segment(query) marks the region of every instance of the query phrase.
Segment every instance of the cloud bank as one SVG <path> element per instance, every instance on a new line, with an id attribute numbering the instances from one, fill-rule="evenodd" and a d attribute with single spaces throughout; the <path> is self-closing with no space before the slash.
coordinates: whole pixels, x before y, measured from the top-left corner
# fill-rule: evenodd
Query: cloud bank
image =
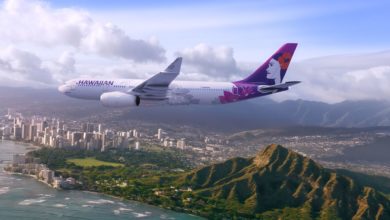
<path id="1" fill-rule="evenodd" d="M 5 0 L 0 9 L 0 38 L 4 41 L 20 44 L 24 42 L 32 45 L 32 43 L 47 47 L 64 46 L 70 46 L 82 52 L 89 53 L 95 53 L 102 56 L 111 57 L 117 57 L 134 61 L 139 62 L 155 61 L 160 62 L 165 60 L 165 49 L 160 46 L 157 40 L 153 39 L 147 40 L 142 40 L 134 39 L 127 35 L 125 31 L 114 25 L 109 23 L 103 24 L 96 21 L 85 11 L 77 9 L 66 8 L 58 9 L 52 8 L 48 3 L 35 0 Z"/>
<path id="2" fill-rule="evenodd" d="M 363 100 L 368 99 L 389 100 L 390 94 L 390 51 L 353 55 L 337 55 L 310 59 L 297 62 L 292 62 L 291 68 L 286 76 L 287 80 L 300 80 L 303 82 L 290 91 L 275 97 L 281 100 L 288 99 L 302 99 L 320 101 L 324 101 L 330 103 L 340 102 L 346 100 Z"/>
<path id="3" fill-rule="evenodd" d="M 183 72 L 187 72 L 189 74 L 193 77 L 197 77 L 202 79 L 217 80 L 223 80 L 225 81 L 235 77 L 236 76 L 241 74 L 244 71 L 238 67 L 236 59 L 234 57 L 234 52 L 233 48 L 227 46 L 223 46 L 215 47 L 202 43 L 201 43 L 191 48 L 187 48 L 182 50 L 183 51 L 176 52 L 176 55 L 183 57 L 184 62 L 183 65 Z"/>
<path id="4" fill-rule="evenodd" d="M 160 63 L 165 60 L 165 50 L 155 38 L 144 40 L 131 38 L 125 31 L 110 23 L 100 23 L 96 21 L 84 10 L 67 8 L 52 8 L 47 2 L 36 0 L 5 0 L 0 7 L 0 36 L 2 48 L 0 56 L 0 77 L 2 85 L 43 86 L 56 85 L 70 77 L 77 75 L 76 60 L 75 55 L 80 54 L 86 56 L 96 56 L 102 59 L 117 59 L 135 63 Z M 49 53 L 52 50 L 63 50 L 59 57 Z M 41 58 L 41 54 L 50 54 L 50 59 Z"/>
<path id="5" fill-rule="evenodd" d="M 19 81 L 37 81 L 43 83 L 54 83 L 53 77 L 49 70 L 44 64 L 40 58 L 34 54 L 29 52 L 17 49 L 13 47 L 9 47 L 0 53 L 0 72 L 2 72 L 5 78 L 9 80 L 13 79 L 17 79 Z"/>

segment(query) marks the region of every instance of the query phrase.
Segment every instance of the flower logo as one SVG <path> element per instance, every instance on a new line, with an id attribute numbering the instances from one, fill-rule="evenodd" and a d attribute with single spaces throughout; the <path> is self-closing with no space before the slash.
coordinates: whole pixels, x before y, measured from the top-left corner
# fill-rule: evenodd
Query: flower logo
<path id="1" fill-rule="evenodd" d="M 289 53 L 286 53 L 282 54 L 278 59 L 279 64 L 280 62 L 280 66 L 282 70 L 286 70 L 287 69 L 292 57 L 293 56 Z"/>

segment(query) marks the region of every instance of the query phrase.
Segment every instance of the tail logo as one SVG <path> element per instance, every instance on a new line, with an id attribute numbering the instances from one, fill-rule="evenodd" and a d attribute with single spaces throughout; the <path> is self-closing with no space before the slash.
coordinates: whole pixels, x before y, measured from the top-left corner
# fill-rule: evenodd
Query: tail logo
<path id="1" fill-rule="evenodd" d="M 267 79 L 273 79 L 275 82 L 275 84 L 280 84 L 282 79 L 282 74 L 284 75 L 286 71 L 291 60 L 292 56 L 290 53 L 286 52 L 284 53 L 278 53 L 274 55 L 271 59 L 268 64 L 268 68 L 266 69 L 267 75 Z"/>

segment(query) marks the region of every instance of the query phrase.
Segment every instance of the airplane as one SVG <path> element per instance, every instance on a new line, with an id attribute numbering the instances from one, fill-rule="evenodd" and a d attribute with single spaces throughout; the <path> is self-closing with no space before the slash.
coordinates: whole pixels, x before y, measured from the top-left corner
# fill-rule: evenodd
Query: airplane
<path id="1" fill-rule="evenodd" d="M 283 83 L 282 82 L 297 46 L 297 43 L 287 43 L 278 50 L 257 69 L 252 74 L 241 80 L 233 82 L 211 82 L 189 81 L 176 81 L 174 80 L 180 73 L 182 58 L 178 58 L 163 71 L 146 80 L 134 79 L 102 79 L 84 78 L 72 79 L 57 88 L 60 92 L 70 97 L 82 99 L 99 100 L 103 106 L 110 107 L 136 107 L 166 105 L 218 104 L 226 104 L 264 96 L 285 91 L 291 86 L 298 84 L 301 81 L 291 81 Z"/>

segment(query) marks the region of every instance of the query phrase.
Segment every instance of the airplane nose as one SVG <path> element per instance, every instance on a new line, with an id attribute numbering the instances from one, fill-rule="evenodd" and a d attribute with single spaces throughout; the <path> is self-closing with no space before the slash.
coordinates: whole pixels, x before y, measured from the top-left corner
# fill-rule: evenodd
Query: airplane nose
<path id="1" fill-rule="evenodd" d="M 68 87 L 65 85 L 60 85 L 58 88 L 58 90 L 59 92 L 64 93 L 68 91 Z"/>

